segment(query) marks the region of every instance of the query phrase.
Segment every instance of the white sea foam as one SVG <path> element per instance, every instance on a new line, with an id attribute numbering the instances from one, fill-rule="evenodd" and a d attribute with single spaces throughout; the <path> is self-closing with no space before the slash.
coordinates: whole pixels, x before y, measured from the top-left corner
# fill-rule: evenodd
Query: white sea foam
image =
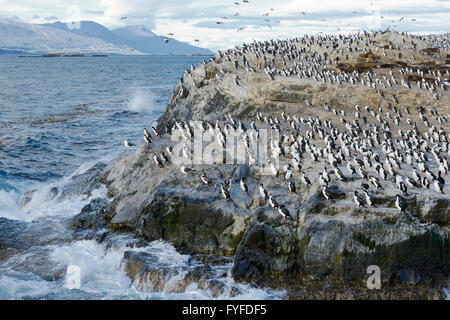
<path id="1" fill-rule="evenodd" d="M 90 202 L 91 199 L 99 197 L 106 197 L 107 189 L 103 186 L 92 191 L 90 196 L 82 195 L 73 195 L 60 200 L 58 196 L 52 193 L 51 189 L 56 187 L 58 190 L 62 190 L 64 187 L 73 177 L 84 173 L 99 161 L 94 161 L 82 165 L 71 174 L 56 182 L 34 183 L 27 186 L 20 184 L 15 186 L 17 191 L 12 190 L 10 191 L 0 190 L 0 217 L 4 217 L 13 220 L 32 221 L 38 218 L 48 216 L 61 216 L 68 217 L 79 213 L 83 206 Z M 32 191 L 31 198 L 24 206 L 21 203 L 25 192 Z M 100 159 L 106 161 L 112 159 L 108 158 Z"/>
<path id="2" fill-rule="evenodd" d="M 16 269 L 7 263 L 3 264 L 0 276 L 0 299 L 22 299 L 27 298 L 42 299 L 212 299 L 281 299 L 284 292 L 255 288 L 247 284 L 236 284 L 230 275 L 231 264 L 213 267 L 213 280 L 217 277 L 224 286 L 223 294 L 216 296 L 207 289 L 199 288 L 199 284 L 193 282 L 181 293 L 172 290 L 183 277 L 189 268 L 190 256 L 178 253 L 172 245 L 163 241 L 155 241 L 144 247 L 132 249 L 149 253 L 152 257 L 153 268 L 163 267 L 172 270 L 163 290 L 159 292 L 146 291 L 146 286 L 135 283 L 125 274 L 123 260 L 124 252 L 131 249 L 126 245 L 133 241 L 133 234 L 117 234 L 105 244 L 100 244 L 94 240 L 86 240 L 48 245 L 42 248 L 33 248 L 11 258 L 18 263 L 29 263 L 25 258 L 35 254 L 33 250 L 49 252 L 49 264 L 45 266 L 50 274 L 62 269 L 79 271 L 80 279 L 78 288 L 66 285 L 70 272 L 62 279 L 55 281 L 47 281 L 32 272 L 33 268 Z M 92 162 L 81 166 L 73 173 L 57 182 L 35 184 L 26 186 L 14 186 L 18 191 L 0 191 L 0 217 L 30 222 L 40 217 L 51 216 L 58 223 L 58 219 L 72 216 L 79 213 L 82 207 L 92 199 L 98 197 L 106 197 L 106 188 L 101 188 L 93 191 L 90 197 L 83 195 L 74 195 L 62 199 L 52 195 L 51 188 L 55 187 L 60 191 L 74 177 L 89 170 L 96 163 Z M 35 190 L 30 201 L 24 206 L 20 205 L 24 191 Z M 240 294 L 232 297 L 230 293 L 233 287 L 239 289 Z"/>
<path id="3" fill-rule="evenodd" d="M 23 299 L 29 297 L 37 297 L 44 296 L 56 290 L 57 290 L 57 283 L 45 281 L 37 276 L 29 275 L 25 276 L 21 274 L 13 272 L 8 272 L 7 274 L 5 273 L 0 274 L 0 300 Z"/>
<path id="4" fill-rule="evenodd" d="M 186 272 L 185 268 L 189 268 L 189 255 L 183 255 L 177 252 L 175 248 L 167 242 L 161 241 L 153 241 L 149 246 L 132 250 L 137 251 L 141 251 L 150 253 L 157 258 L 153 267 L 164 266 L 164 269 L 168 267 L 175 271 L 166 281 L 163 291 L 153 292 L 149 292 L 150 284 L 147 280 L 142 284 L 136 279 L 133 284 L 136 289 L 140 291 L 141 296 L 148 298 L 167 299 L 239 299 L 253 300 L 270 299 L 280 299 L 285 295 L 286 291 L 256 288 L 248 284 L 235 282 L 231 275 L 231 270 L 232 264 L 225 264 L 212 267 L 213 274 L 212 279 L 218 279 L 223 285 L 223 293 L 217 296 L 209 290 L 200 288 L 198 283 L 192 283 L 185 288 L 184 292 L 173 292 L 173 287 L 176 286 L 177 281 L 182 280 Z M 230 295 L 233 287 L 238 289 L 240 293 L 234 296 Z M 220 276 L 224 273 L 226 273 L 225 277 Z"/>
<path id="5" fill-rule="evenodd" d="M 84 293 L 83 296 L 87 293 L 95 297 L 101 297 L 105 299 L 120 299 L 139 298 L 139 294 L 134 289 L 131 285 L 131 281 L 122 269 L 121 262 L 123 257 L 124 247 L 117 249 L 105 251 L 105 247 L 93 240 L 84 240 L 82 241 L 77 241 L 71 244 L 62 246 L 55 246 L 51 255 L 51 259 L 64 267 L 75 266 L 80 269 L 81 284 L 80 288 L 75 289 Z M 62 291 L 66 289 L 60 288 Z"/>
<path id="6" fill-rule="evenodd" d="M 139 112 L 151 112 L 154 108 L 155 104 L 156 104 L 154 96 L 149 89 L 141 88 L 135 88 L 132 92 L 130 99 L 127 105 L 128 111 Z"/>
<path id="7" fill-rule="evenodd" d="M 102 187 L 93 191 L 90 197 L 83 195 L 77 195 L 61 200 L 56 197 L 52 198 L 50 189 L 53 187 L 60 187 L 64 184 L 57 183 L 55 184 L 36 184 L 29 190 L 36 190 L 33 194 L 31 199 L 26 205 L 22 206 L 20 205 L 22 194 L 17 192 L 12 191 L 8 192 L 0 190 L 0 217 L 3 217 L 14 220 L 20 220 L 29 222 L 41 217 L 48 216 L 63 216 L 68 217 L 79 213 L 83 206 L 89 203 L 90 199 L 98 197 L 104 197 L 106 194 L 106 188 Z"/>

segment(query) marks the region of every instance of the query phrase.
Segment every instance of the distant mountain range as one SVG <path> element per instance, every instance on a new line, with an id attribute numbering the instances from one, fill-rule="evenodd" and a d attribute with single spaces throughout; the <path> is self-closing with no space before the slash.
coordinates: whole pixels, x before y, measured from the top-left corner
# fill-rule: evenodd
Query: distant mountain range
<path id="1" fill-rule="evenodd" d="M 79 29 L 69 29 L 66 23 L 58 22 L 47 24 L 30 24 L 12 20 L 0 20 L 0 54 L 15 54 L 19 52 L 30 53 L 40 53 L 59 52 L 63 53 L 76 52 L 94 54 L 107 54 L 140 55 L 144 54 L 163 55 L 171 54 L 178 55 L 207 55 L 214 54 L 211 50 L 194 46 L 171 38 L 167 44 L 164 36 L 157 35 L 144 26 L 128 26 L 112 30 L 92 21 L 81 21 Z"/>

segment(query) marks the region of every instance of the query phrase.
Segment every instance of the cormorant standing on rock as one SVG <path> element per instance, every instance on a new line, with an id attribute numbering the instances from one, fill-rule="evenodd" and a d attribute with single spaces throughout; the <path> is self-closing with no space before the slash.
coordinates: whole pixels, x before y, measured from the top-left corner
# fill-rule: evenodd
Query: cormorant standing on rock
<path id="1" fill-rule="evenodd" d="M 290 180 L 288 185 L 290 192 L 296 193 L 296 187 L 294 181 Z"/>
<path id="2" fill-rule="evenodd" d="M 245 180 L 245 178 L 241 178 L 240 182 L 240 186 L 242 190 L 245 194 L 248 194 L 248 187 L 244 180 Z"/>
<path id="3" fill-rule="evenodd" d="M 306 185 L 306 186 L 310 186 L 311 185 L 311 181 L 307 178 L 309 177 L 306 177 L 305 173 L 303 172 L 301 176 L 301 179 L 302 183 Z"/>
<path id="4" fill-rule="evenodd" d="M 209 178 L 208 179 L 204 173 L 201 175 L 201 178 L 202 182 L 206 185 L 211 185 L 211 182 Z"/>
<path id="5" fill-rule="evenodd" d="M 360 198 L 359 197 L 358 192 L 356 191 L 354 191 L 354 195 L 353 198 L 354 202 L 359 206 L 357 207 L 361 207 L 363 204 Z"/>
<path id="6" fill-rule="evenodd" d="M 259 186 L 259 190 L 262 200 L 266 200 L 268 198 L 268 194 L 266 189 L 265 189 L 263 184 L 261 183 Z"/>
<path id="7" fill-rule="evenodd" d="M 269 203 L 273 210 L 275 210 L 278 206 L 278 204 L 276 200 L 272 198 L 274 197 L 273 196 L 270 196 L 269 199 Z"/>
<path id="8" fill-rule="evenodd" d="M 229 191 L 227 190 L 223 184 L 221 184 L 221 190 L 222 196 L 223 196 L 225 200 L 227 200 L 231 199 Z"/>
<path id="9" fill-rule="evenodd" d="M 287 217 L 291 218 L 291 216 L 288 210 L 284 205 L 280 205 L 278 208 L 278 210 L 281 216 L 282 216 L 282 217 L 283 222 L 286 218 Z"/>
<path id="10" fill-rule="evenodd" d="M 332 198 L 331 194 L 328 190 L 328 187 L 327 186 L 323 186 L 322 189 L 322 193 L 326 200 L 332 200 Z"/>
<path id="11" fill-rule="evenodd" d="M 443 188 L 444 186 L 445 181 L 444 180 L 441 176 L 441 171 L 438 172 L 438 176 L 434 181 L 434 186 L 436 191 L 440 193 L 444 194 Z"/>
<path id="12" fill-rule="evenodd" d="M 127 147 L 132 147 L 136 145 L 126 140 L 124 140 L 124 145 Z"/>
<path id="13" fill-rule="evenodd" d="M 399 211 L 399 213 L 404 212 L 406 212 L 407 208 L 407 203 L 405 199 L 402 196 L 398 195 L 396 197 L 395 205 L 396 207 Z"/>

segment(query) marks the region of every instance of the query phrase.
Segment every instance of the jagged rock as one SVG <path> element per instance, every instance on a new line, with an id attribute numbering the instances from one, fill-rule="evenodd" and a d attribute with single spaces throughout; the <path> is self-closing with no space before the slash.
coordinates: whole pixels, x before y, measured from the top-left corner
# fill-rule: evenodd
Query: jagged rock
<path id="1" fill-rule="evenodd" d="M 17 272 L 27 273 L 31 273 L 47 281 L 56 281 L 63 278 L 66 273 L 66 267 L 55 263 L 50 256 L 51 250 L 43 248 L 35 248 L 27 251 L 27 253 L 22 255 L 18 254 L 10 257 L 0 268 L 4 268 L 8 270 L 13 270 Z"/>
<path id="2" fill-rule="evenodd" d="M 138 287 L 146 291 L 154 292 L 183 293 L 191 283 L 198 283 L 200 287 L 203 287 L 207 281 L 212 275 L 211 268 L 205 265 L 194 266 L 190 268 L 186 266 L 173 267 L 173 265 L 161 263 L 156 256 L 150 253 L 129 250 L 124 252 L 125 266 L 125 271 Z"/>
<path id="3" fill-rule="evenodd" d="M 16 220 L 11 220 L 4 218 L 0 218 L 0 248 L 11 248 L 19 250 L 25 250 L 35 246 L 42 246 L 67 242 L 71 239 L 69 234 L 62 225 L 48 222 L 52 221 L 50 216 L 36 219 L 31 222 L 27 222 Z"/>
<path id="4" fill-rule="evenodd" d="M 108 201 L 101 198 L 94 199 L 88 204 L 83 207 L 80 213 L 71 219 L 70 218 L 69 226 L 73 228 L 94 229 L 105 227 L 106 224 L 105 219 L 104 211 L 106 206 L 108 205 Z"/>
<path id="5" fill-rule="evenodd" d="M 417 207 L 418 214 L 421 220 L 425 222 L 429 222 L 434 223 L 441 225 L 450 225 L 450 198 L 435 198 L 433 199 L 427 199 L 423 201 L 420 201 Z"/>
<path id="6" fill-rule="evenodd" d="M 29 272 L 48 281 L 54 281 L 62 278 L 65 274 L 65 268 L 57 265 L 50 257 L 51 250 L 44 246 L 55 244 L 59 244 L 72 241 L 70 234 L 61 224 L 55 224 L 51 217 L 37 218 L 31 222 L 27 222 L 0 218 L 0 273 L 5 272 L 2 270 L 12 270 L 20 272 Z"/>
<path id="7" fill-rule="evenodd" d="M 51 193 L 55 196 L 60 192 L 58 196 L 59 199 L 63 199 L 75 195 L 80 195 L 91 196 L 92 191 L 100 187 L 101 186 L 101 182 L 99 178 L 102 171 L 107 165 L 103 163 L 97 163 L 85 172 L 81 174 L 71 177 L 70 181 L 63 186 L 62 190 L 54 189 Z"/>
<path id="8" fill-rule="evenodd" d="M 236 208 L 231 208 L 216 195 L 212 197 L 209 193 L 203 194 L 198 193 L 193 195 L 178 188 L 159 187 L 155 190 L 153 196 L 143 203 L 139 211 L 141 217 L 138 227 L 139 234 L 150 240 L 165 239 L 171 242 L 182 251 L 191 252 L 216 253 L 229 254 L 234 252 L 242 234 L 246 228 L 243 217 L 247 214 Z"/>
<path id="9" fill-rule="evenodd" d="M 410 196 L 405 196 L 409 212 L 399 214 L 396 208 L 394 183 L 385 180 L 381 189 L 371 189 L 374 207 L 368 208 L 365 202 L 358 208 L 352 200 L 353 191 L 361 189 L 361 179 L 344 168 L 345 183 L 333 178 L 329 188 L 333 201 L 325 200 L 317 182 L 317 174 L 323 170 L 323 164 L 302 159 L 303 169 L 314 183 L 310 186 L 303 186 L 295 173 L 296 193 L 289 192 L 283 177 L 274 178 L 259 167 L 244 165 L 238 162 L 222 164 L 230 159 L 230 154 L 215 153 L 213 164 L 185 163 L 194 170 L 187 174 L 180 173 L 180 164 L 172 163 L 160 168 L 152 161 L 153 153 L 162 151 L 169 145 L 176 146 L 179 140 L 172 136 L 164 135 L 154 139 L 150 146 L 144 143 L 134 152 L 128 150 L 118 159 L 104 168 L 99 180 L 106 184 L 112 200 L 102 210 L 107 225 L 114 230 L 131 231 L 149 241 L 163 239 L 171 242 L 179 251 L 197 254 L 197 258 L 218 255 L 234 256 L 232 275 L 237 280 L 272 286 L 293 288 L 292 298 L 358 299 L 413 298 L 443 298 L 435 289 L 449 276 L 450 232 L 448 186 L 444 195 L 439 195 L 430 190 L 409 188 Z M 343 122 L 366 121 L 355 114 L 354 105 L 384 108 L 380 113 L 383 118 L 393 105 L 403 112 L 403 107 L 430 109 L 434 108 L 444 115 L 449 101 L 448 91 L 439 90 L 439 96 L 435 96 L 430 90 L 389 85 L 375 88 L 360 84 L 321 82 L 316 79 L 285 76 L 268 77 L 263 70 L 270 62 L 255 59 L 252 54 L 245 54 L 252 65 L 262 64 L 254 73 L 243 67 L 236 69 L 233 63 L 217 56 L 211 62 L 197 66 L 177 84 L 157 129 L 164 133 L 164 126 L 179 121 L 199 120 L 220 121 L 230 114 L 248 127 L 258 111 L 279 119 L 282 112 L 304 118 L 313 117 L 331 121 L 345 131 Z M 325 71 L 344 72 L 373 72 L 375 78 L 390 77 L 389 71 L 398 74 L 399 68 L 419 69 L 425 73 L 420 79 L 408 72 L 396 79 L 433 83 L 436 77 L 426 73 L 448 70 L 440 52 L 430 49 L 425 39 L 415 39 L 414 51 L 402 34 L 382 31 L 375 36 L 362 54 L 344 58 L 334 47 L 311 45 L 310 49 L 334 62 L 323 65 Z M 160 270 L 148 269 L 150 257 L 136 257 L 129 255 L 127 271 L 133 279 L 149 279 L 151 290 L 168 289 L 167 279 L 187 270 L 164 268 Z M 361 286 L 366 276 L 367 267 L 373 263 L 381 267 L 384 290 L 369 293 Z M 259 199 L 258 184 L 263 183 L 273 197 L 289 210 L 291 217 L 281 222 L 279 212 L 270 208 L 266 200 Z M 198 280 L 203 287 L 211 286 L 211 294 L 220 296 L 223 289 L 221 281 Z M 230 200 L 223 200 L 218 184 L 231 179 Z M 243 194 L 237 182 L 245 175 L 250 193 Z M 407 115 L 403 117 L 418 123 L 421 131 L 427 130 L 416 114 Z M 286 60 L 278 57 L 272 61 L 274 66 L 285 69 Z M 214 182 L 205 187 L 199 177 L 203 173 Z M 183 280 L 169 290 L 182 290 L 188 281 Z M 410 175 L 410 168 L 398 168 L 400 175 Z M 397 129 L 410 130 L 404 118 Z M 346 111 L 333 116 L 331 109 Z M 369 150 L 382 153 L 380 145 Z M 311 129 L 304 125 L 301 130 L 302 134 Z M 412 284 L 420 287 L 415 291 L 407 286 Z M 331 111 L 324 111 L 324 103 Z M 405 49 L 398 52 L 404 43 Z"/>

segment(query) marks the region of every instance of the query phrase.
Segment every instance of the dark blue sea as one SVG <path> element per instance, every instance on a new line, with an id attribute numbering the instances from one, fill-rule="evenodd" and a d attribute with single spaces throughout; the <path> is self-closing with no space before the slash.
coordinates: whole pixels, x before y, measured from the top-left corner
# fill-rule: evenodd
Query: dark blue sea
<path id="1" fill-rule="evenodd" d="M 206 57 L 171 56 L 119 57 L 25 58 L 10 56 L 0 56 L 0 224 L 1 232 L 26 245 L 28 241 L 34 245 L 0 262 L 0 299 L 194 299 L 211 298 L 210 293 L 191 284 L 183 293 L 173 293 L 169 287 L 160 292 L 151 292 L 131 282 L 123 270 L 123 253 L 132 235 L 116 235 L 113 244 L 106 246 L 94 240 L 76 240 L 63 222 L 67 218 L 75 215 L 93 198 L 106 195 L 106 189 L 100 188 L 91 195 L 73 194 L 62 199 L 49 197 L 50 190 L 56 186 L 60 191 L 74 176 L 84 173 L 97 163 L 111 161 L 125 151 L 124 139 L 141 144 L 143 127 L 148 127 L 161 115 L 175 86 L 186 69 L 203 61 Z M 183 268 L 190 257 L 180 254 L 168 243 L 157 241 L 142 249 L 157 255 L 160 265 Z M 280 298 L 282 293 L 258 289 L 244 284 L 238 284 L 242 293 L 235 298 L 254 299 Z M 81 272 L 81 285 L 75 289 L 67 286 L 65 276 L 56 276 L 74 264 Z M 229 287 L 236 285 L 229 275 L 221 280 Z M 218 266 L 217 272 L 229 271 L 230 265 Z M 33 191 L 29 202 L 23 203 L 24 194 Z M 219 298 L 230 298 L 226 290 Z"/>

